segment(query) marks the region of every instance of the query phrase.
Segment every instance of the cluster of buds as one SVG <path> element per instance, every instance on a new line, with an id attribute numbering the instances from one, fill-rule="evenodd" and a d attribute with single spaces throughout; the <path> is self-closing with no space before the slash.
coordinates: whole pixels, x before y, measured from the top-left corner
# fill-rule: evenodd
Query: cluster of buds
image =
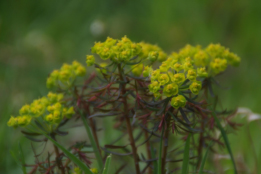
<path id="1" fill-rule="evenodd" d="M 183 86 L 189 83 L 190 92 L 197 95 L 201 89 L 202 85 L 201 79 L 213 76 L 223 71 L 227 68 L 227 64 L 235 66 L 240 62 L 240 58 L 223 47 L 218 44 L 211 44 L 204 50 L 199 46 L 194 47 L 190 45 L 186 46 L 177 53 L 175 52 L 170 55 L 167 60 L 163 61 L 159 68 L 155 70 L 151 73 L 151 83 L 149 86 L 149 90 L 153 93 L 156 98 L 163 97 L 176 97 L 176 99 L 170 104 L 174 107 L 181 106 L 183 104 L 177 105 L 177 100 L 181 100 L 179 91 L 181 92 L 188 90 Z M 183 101 L 187 100 L 184 97 L 182 100 Z"/>
<path id="2" fill-rule="evenodd" d="M 63 64 L 63 66 L 59 69 L 61 70 L 54 70 L 50 75 L 47 80 L 46 84 L 48 88 L 57 87 L 64 89 L 66 89 L 70 87 L 73 83 L 75 80 L 77 76 L 84 76 L 86 73 L 86 69 L 83 65 L 76 61 L 72 61 L 74 62 L 70 65 L 68 64 Z"/>
<path id="3" fill-rule="evenodd" d="M 107 60 L 108 59 L 112 61 L 118 63 L 125 62 L 130 62 L 132 58 L 136 56 L 141 52 L 141 48 L 140 44 L 132 42 L 130 39 L 125 36 L 120 40 L 113 39 L 109 37 L 108 37 L 106 41 L 102 43 L 101 42 L 95 43 L 94 47 L 92 47 L 92 53 L 95 53 L 99 55 L 103 60 Z M 87 58 L 88 60 L 88 55 Z"/>
<path id="4" fill-rule="evenodd" d="M 152 62 L 155 62 L 157 60 L 161 62 L 165 61 L 167 59 L 167 55 L 161 48 L 156 45 L 149 44 L 149 43 L 142 42 L 138 43 L 141 45 L 142 49 L 142 50 L 139 55 L 142 59 L 148 59 Z"/>
<path id="5" fill-rule="evenodd" d="M 63 94 L 59 94 L 50 92 L 51 93 L 48 93 L 47 97 L 43 97 L 39 99 L 34 100 L 30 105 L 27 104 L 22 107 L 19 112 L 20 116 L 14 117 L 12 116 L 9 120 L 7 124 L 11 127 L 15 127 L 15 128 L 19 126 L 21 127 L 25 127 L 29 125 L 33 121 L 31 120 L 38 119 L 39 121 L 40 117 L 47 125 L 57 125 L 61 122 L 63 118 L 71 118 L 71 116 L 75 113 L 73 107 L 66 107 L 63 103 L 62 98 L 63 100 Z"/>

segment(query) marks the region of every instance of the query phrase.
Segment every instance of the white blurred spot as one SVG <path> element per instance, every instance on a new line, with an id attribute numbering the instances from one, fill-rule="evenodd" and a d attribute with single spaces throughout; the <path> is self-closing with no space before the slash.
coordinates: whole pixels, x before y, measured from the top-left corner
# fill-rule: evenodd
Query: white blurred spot
<path id="1" fill-rule="evenodd" d="M 243 116 L 241 117 L 247 117 L 247 119 L 249 122 L 257 120 L 260 120 L 261 119 L 261 115 L 256 113 L 254 113 L 248 108 L 247 108 L 241 107 L 243 108 L 238 108 L 237 113 L 235 114 L 239 114 Z"/>
<path id="2" fill-rule="evenodd" d="M 104 33 L 105 29 L 105 26 L 103 22 L 99 20 L 96 20 L 92 22 L 90 28 L 91 33 L 95 36 L 98 36 Z"/>

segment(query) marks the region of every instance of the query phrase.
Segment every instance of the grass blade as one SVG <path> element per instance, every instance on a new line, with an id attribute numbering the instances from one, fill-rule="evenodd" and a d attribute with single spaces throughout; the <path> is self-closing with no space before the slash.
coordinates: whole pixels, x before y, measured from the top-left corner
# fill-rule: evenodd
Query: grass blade
<path id="1" fill-rule="evenodd" d="M 153 161 L 153 167 L 154 171 L 153 169 L 153 174 L 157 174 L 158 171 L 157 166 L 158 168 L 157 164 L 157 160 Z M 151 155 L 152 159 L 155 159 L 156 158 L 156 154 L 154 149 L 153 146 L 150 147 L 151 151 Z"/>
<path id="2" fill-rule="evenodd" d="M 19 160 L 18 160 L 16 155 L 14 155 L 18 153 L 13 153 L 15 152 L 10 150 L 10 153 L 13 158 L 19 167 L 20 168 L 22 168 Z"/>
<path id="3" fill-rule="evenodd" d="M 94 150 L 95 155 L 98 163 L 99 171 L 101 171 L 102 173 L 103 169 L 103 163 L 101 155 L 95 140 L 93 136 L 93 134 L 89 126 L 85 117 L 83 113 L 81 111 L 81 118 L 85 127 L 87 133 L 90 140 L 92 146 Z"/>
<path id="4" fill-rule="evenodd" d="M 159 154 L 158 159 L 158 163 L 157 170 L 158 168 L 157 172 L 158 170 L 157 174 L 161 174 L 161 172 L 162 168 L 161 170 L 162 164 L 161 165 L 162 161 L 162 146 L 164 131 L 164 127 L 163 125 L 162 132 L 160 141 Z"/>
<path id="5" fill-rule="evenodd" d="M 80 160 L 76 157 L 70 152 L 65 148 L 57 142 L 51 138 L 51 137 L 46 134 L 44 134 L 46 137 L 47 138 L 55 145 L 60 149 L 61 149 L 66 156 L 72 161 L 86 174 L 93 174 L 87 166 Z"/>
<path id="6" fill-rule="evenodd" d="M 19 141 L 19 145 L 20 157 L 22 165 L 22 170 L 24 174 L 28 173 L 26 172 L 25 163 L 24 154 L 22 150 L 22 148 L 20 143 Z"/>
<path id="7" fill-rule="evenodd" d="M 109 174 L 109 169 L 108 171 L 109 168 L 112 156 L 112 154 L 109 155 L 109 157 L 108 155 L 105 163 L 105 166 L 103 170 L 103 173 L 101 174 Z"/>
<path id="8" fill-rule="evenodd" d="M 208 147 L 206 151 L 202 161 L 201 164 L 198 174 L 203 174 L 203 171 L 204 167 L 207 157 L 208 152 L 210 147 L 212 144 L 212 142 L 211 142 Z"/>
<path id="9" fill-rule="evenodd" d="M 228 139 L 227 135 L 225 131 L 221 125 L 220 121 L 219 120 L 216 115 L 215 111 L 212 111 L 212 113 L 216 123 L 217 123 L 217 125 L 220 130 L 226 146 L 230 155 L 233 165 L 234 169 L 234 173 L 237 174 L 236 166 L 233 156 L 232 152 Z"/>
<path id="10" fill-rule="evenodd" d="M 182 168 L 182 174 L 188 174 L 189 170 L 188 171 L 189 165 L 189 158 L 190 144 L 190 140 L 191 134 L 189 134 L 186 141 L 185 145 L 184 154 Z"/>

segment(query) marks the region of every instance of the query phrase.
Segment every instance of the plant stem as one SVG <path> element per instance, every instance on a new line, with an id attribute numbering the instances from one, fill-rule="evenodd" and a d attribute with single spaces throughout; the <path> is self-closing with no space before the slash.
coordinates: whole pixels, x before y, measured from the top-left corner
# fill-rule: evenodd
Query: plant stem
<path id="1" fill-rule="evenodd" d="M 96 130 L 95 124 L 93 120 L 93 118 L 88 119 L 90 120 L 90 124 L 92 131 L 92 132 L 94 136 L 94 137 L 97 147 L 100 147 L 99 144 L 99 143 Z M 87 111 L 90 116 L 90 113 L 89 106 Z M 98 148 L 100 155 L 101 153 L 101 152 L 100 148 Z"/>
<path id="2" fill-rule="evenodd" d="M 122 98 L 124 106 L 124 116 L 126 121 L 127 129 L 129 137 L 129 140 L 132 148 L 132 152 L 134 160 L 135 166 L 136 174 L 140 174 L 139 162 L 139 158 L 137 154 L 137 150 L 133 136 L 132 128 L 131 125 L 130 120 L 128 116 L 128 109 L 127 96 L 124 96 L 125 92 L 126 94 L 126 90 L 125 88 L 126 84 L 124 83 L 122 84 L 120 84 L 122 88 L 121 89 Z M 122 72 L 120 64 L 118 64 L 118 68 L 119 76 L 121 81 L 124 81 L 122 74 L 124 72 Z"/>
<path id="3" fill-rule="evenodd" d="M 151 158 L 152 160 L 151 153 L 150 141 L 147 141 L 146 144 L 146 148 L 149 161 Z M 145 129 L 144 131 L 145 135 L 145 136 L 146 141 L 149 137 L 148 133 Z M 148 167 L 148 174 L 152 174 L 152 170 L 151 167 Z M 147 127 L 148 129 L 148 126 Z"/>
<path id="4" fill-rule="evenodd" d="M 167 122 L 164 130 L 161 131 L 164 131 L 164 135 L 163 140 L 164 146 L 162 148 L 162 159 L 161 157 L 162 162 L 161 173 L 163 174 L 165 170 L 166 162 L 167 153 L 168 145 L 169 128 L 170 124 L 170 117 L 167 116 L 170 114 L 166 114 L 166 122 Z M 171 112 L 173 112 L 173 108 L 171 106 L 170 111 Z"/>
<path id="5" fill-rule="evenodd" d="M 58 164 L 58 168 L 60 169 L 62 174 L 65 174 L 65 171 L 63 166 L 59 158 L 59 151 L 56 145 L 53 144 L 56 156 L 56 160 Z"/>

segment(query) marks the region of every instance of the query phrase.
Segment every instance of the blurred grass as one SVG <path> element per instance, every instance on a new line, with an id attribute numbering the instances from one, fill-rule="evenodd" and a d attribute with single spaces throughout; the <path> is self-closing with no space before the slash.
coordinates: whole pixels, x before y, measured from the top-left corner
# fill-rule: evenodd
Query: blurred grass
<path id="1" fill-rule="evenodd" d="M 17 114 L 18 110 L 23 104 L 31 102 L 35 98 L 46 94 L 45 80 L 49 72 L 60 67 L 63 62 L 69 63 L 75 59 L 83 63 L 85 62 L 85 57 L 94 41 L 103 40 L 108 36 L 119 38 L 126 35 L 136 42 L 143 40 L 160 46 L 169 53 L 177 50 L 187 44 L 200 44 L 204 46 L 212 42 L 221 44 L 228 47 L 242 58 L 242 62 L 239 68 L 231 68 L 220 79 L 225 86 L 231 86 L 230 90 L 219 90 L 221 97 L 226 99 L 221 104 L 230 108 L 241 106 L 247 107 L 261 114 L 260 100 L 261 96 L 260 86 L 261 62 L 260 56 L 261 38 L 261 0 L 245 1 L 241 0 L 235 1 L 214 0 L 178 1 L 169 0 L 163 1 L 151 0 L 137 1 L 116 0 L 100 1 L 82 1 L 78 0 L 72 1 L 27 1 L 1 0 L 0 5 L 0 143 L 0 171 L 4 173 L 10 173 L 10 169 L 17 167 L 8 150 L 16 147 L 22 135 L 5 125 L 11 114 Z M 239 131 L 229 137 L 235 157 L 242 156 L 243 162 L 250 172 L 254 170 L 254 159 L 250 147 L 249 136 L 246 132 L 246 126 L 242 126 Z M 250 123 L 250 130 L 259 162 L 261 162 L 261 141 L 259 137 L 260 121 Z M 29 146 L 26 151 L 30 152 Z"/>

